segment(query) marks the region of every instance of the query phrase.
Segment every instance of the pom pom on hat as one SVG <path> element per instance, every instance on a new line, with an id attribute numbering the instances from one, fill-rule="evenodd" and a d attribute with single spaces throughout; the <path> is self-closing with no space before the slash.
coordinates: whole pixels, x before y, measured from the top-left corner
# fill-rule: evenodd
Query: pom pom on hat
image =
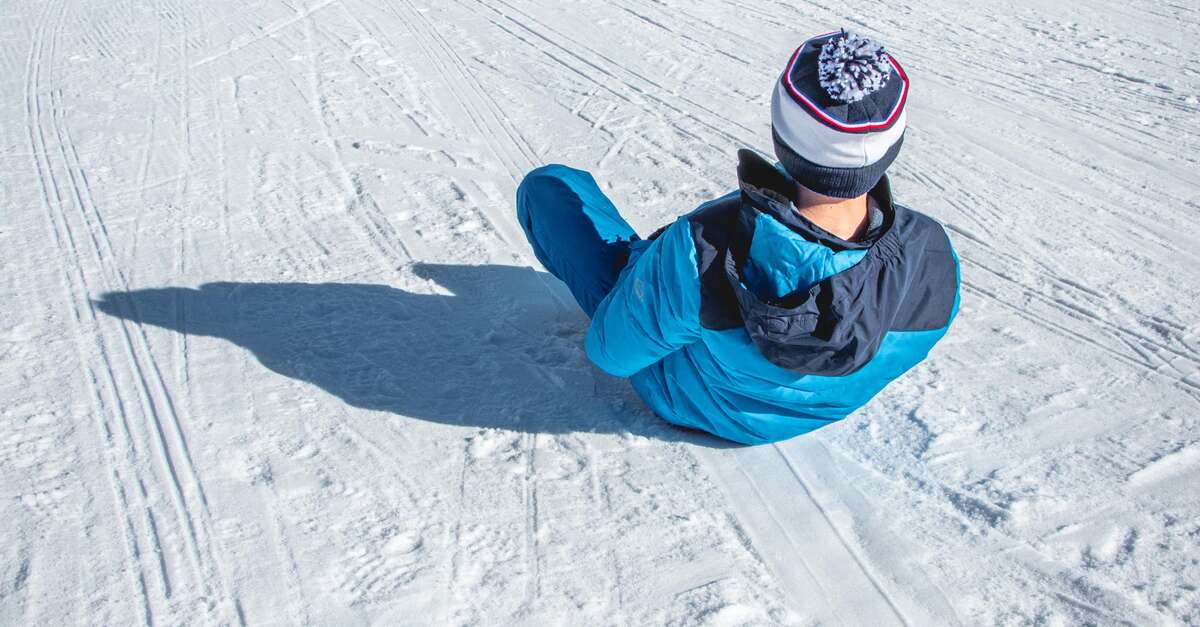
<path id="1" fill-rule="evenodd" d="M 819 56 L 819 83 L 833 99 L 846 103 L 858 102 L 886 85 L 892 69 L 884 48 L 870 39 L 844 32 L 824 43 Z"/>
<path id="2" fill-rule="evenodd" d="M 772 124 L 775 153 L 783 167 L 798 183 L 815 192 L 840 198 L 854 198 L 870 191 L 881 179 L 901 148 L 907 120 L 905 109 L 909 88 L 909 79 L 897 61 L 876 42 L 842 30 L 811 37 L 797 48 L 780 77 L 772 96 Z"/>

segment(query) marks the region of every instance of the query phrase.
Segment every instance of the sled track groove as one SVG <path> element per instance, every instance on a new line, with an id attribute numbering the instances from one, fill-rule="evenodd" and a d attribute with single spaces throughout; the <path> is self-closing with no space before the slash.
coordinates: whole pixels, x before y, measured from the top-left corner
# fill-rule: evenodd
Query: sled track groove
<path id="1" fill-rule="evenodd" d="M 415 258 L 404 240 L 388 222 L 377 202 L 364 188 L 342 158 L 340 149 L 325 114 L 324 106 L 328 100 L 322 85 L 316 59 L 319 48 L 315 45 L 314 36 L 320 34 L 332 40 L 311 18 L 316 11 L 335 3 L 329 2 L 285 21 L 287 26 L 304 23 L 305 50 L 301 51 L 293 48 L 280 38 L 274 41 L 293 54 L 304 53 L 309 61 L 307 93 L 297 84 L 297 95 L 310 107 L 312 118 L 322 127 L 321 140 L 334 166 L 334 173 L 344 194 L 347 212 L 364 242 L 390 269 L 414 262 Z M 404 486 L 409 506 L 416 505 L 412 500 L 413 489 L 392 456 L 355 426 L 343 413 L 338 413 L 336 420 L 338 427 L 363 450 L 382 466 L 392 470 L 391 479 Z M 315 272 L 315 266 L 299 261 L 294 255 L 284 254 L 285 258 L 293 271 L 306 269 Z M 255 216 L 258 226 L 274 241 L 271 228 L 256 217 L 256 212 L 251 212 Z M 225 55 L 217 55 L 200 63 L 192 64 L 193 68 L 207 65 Z M 223 183 L 224 205 L 229 206 L 227 181 Z M 259 181 L 267 179 L 264 166 L 260 165 Z"/>
<path id="2" fill-rule="evenodd" d="M 885 588 L 870 565 L 860 557 L 788 455 L 777 444 L 749 449 L 700 451 L 697 457 L 725 493 L 730 506 L 727 511 L 740 544 L 756 560 L 773 573 L 787 599 L 787 604 L 800 613 L 817 612 L 838 623 L 857 624 L 918 624 L 925 619 L 912 620 L 899 608 L 899 599 Z M 759 553 L 757 546 L 773 547 L 771 555 Z"/>
<path id="3" fill-rule="evenodd" d="M 672 28 L 647 14 L 636 11 L 628 7 L 622 6 L 618 8 L 635 19 L 649 25 L 653 28 L 667 32 L 670 36 L 689 43 L 694 46 L 725 57 L 734 62 L 747 67 L 752 67 L 751 63 L 745 59 L 688 34 Z"/>
<path id="4" fill-rule="evenodd" d="M 825 589 L 825 585 L 812 569 L 801 548 L 803 543 L 797 540 L 792 533 L 788 524 L 780 519 L 770 507 L 763 508 L 774 525 L 784 536 L 798 558 L 804 570 L 820 591 L 825 605 L 832 607 L 835 605 L 829 592 Z M 769 502 L 768 495 L 764 494 L 751 475 L 739 467 L 739 471 L 744 475 L 759 502 L 765 504 Z M 737 519 L 736 513 L 731 514 Z M 792 600 L 797 603 L 797 598 Z"/>
<path id="5" fill-rule="evenodd" d="M 409 16 L 402 15 L 390 2 L 382 6 L 363 0 L 364 4 L 389 13 L 405 26 L 427 59 L 441 70 L 439 74 L 456 104 L 467 117 L 471 125 L 514 184 L 519 183 L 524 173 L 539 163 L 537 153 L 522 134 L 512 127 L 490 94 L 481 85 L 452 47 L 423 13 L 407 0 L 403 1 Z M 504 241 L 512 247 L 519 241 L 510 226 L 511 220 L 499 218 L 488 211 L 488 220 Z M 463 95 L 460 84 L 471 85 L 472 95 Z M 495 137 L 507 138 L 505 144 L 496 143 Z M 449 79 L 451 75 L 458 76 L 458 81 Z M 506 145 L 516 148 L 516 154 L 510 149 Z M 422 22 L 419 26 L 414 21 Z M 482 103 L 482 108 L 475 103 Z"/>
<path id="6" fill-rule="evenodd" d="M 568 35 L 530 14 L 516 7 L 506 0 L 493 0 L 529 22 L 528 24 L 492 7 L 481 0 L 473 0 L 477 4 L 485 6 L 543 41 L 619 82 L 625 90 L 651 100 L 660 107 L 664 107 L 681 116 L 690 118 L 715 134 L 735 143 L 745 143 L 744 139 L 725 130 L 720 124 L 736 127 L 743 132 L 754 135 L 757 131 L 705 106 L 684 94 L 669 90 L 658 82 L 630 68 L 598 50 Z M 696 111 L 690 112 L 676 106 L 671 100 L 659 96 L 654 92 L 668 92 L 674 98 L 686 103 Z M 552 40 L 546 33 L 552 34 L 571 45 L 567 46 Z M 577 53 L 575 49 L 586 51 L 593 59 L 588 59 Z M 710 117 L 719 124 L 710 123 L 701 119 L 701 115 Z M 643 83 L 647 88 L 638 87 L 635 82 Z M 622 78 L 617 74 L 625 74 L 632 78 Z M 530 28 L 529 24 L 538 25 L 539 29 Z"/>
<path id="7" fill-rule="evenodd" d="M 371 86 L 385 97 L 395 108 L 398 113 L 422 136 L 427 138 L 434 136 L 416 117 L 411 107 L 401 100 L 399 96 L 382 83 L 389 77 L 371 70 L 359 60 L 355 54 L 356 47 L 339 35 L 324 27 L 319 23 L 314 21 L 313 25 L 319 33 L 327 39 L 335 40 L 350 55 L 346 60 L 360 74 L 364 77 Z M 384 33 L 372 32 L 346 5 L 344 1 L 339 3 L 344 16 L 356 25 L 362 35 L 392 44 L 391 40 Z"/>
<path id="8" fill-rule="evenodd" d="M 681 135 L 718 152 L 726 152 L 728 147 L 714 144 L 708 139 L 681 127 L 676 123 L 665 121 L 656 110 L 637 98 L 651 98 L 683 117 L 691 119 L 736 143 L 740 141 L 736 137 L 636 87 L 627 79 L 622 78 L 609 71 L 598 62 L 590 60 L 548 38 L 545 34 L 524 24 L 489 5 L 475 1 L 477 3 L 545 43 L 540 45 L 492 18 L 487 18 L 492 25 L 552 60 L 586 81 L 602 89 L 624 102 L 645 112 L 669 125 Z M 596 79 L 594 75 L 560 57 L 558 53 L 563 53 L 616 82 L 616 87 Z M 683 161 L 678 154 L 665 147 L 657 146 L 663 150 L 664 155 Z M 699 180 L 705 180 L 700 175 L 694 174 Z"/>
<path id="9" fill-rule="evenodd" d="M 526 461 L 526 466 L 522 486 L 525 514 L 525 539 L 526 561 L 533 567 L 526 589 L 526 602 L 529 606 L 537 599 L 541 592 L 541 551 L 539 545 L 539 527 L 536 458 L 538 433 L 527 433 L 523 436 Z"/>
<path id="10" fill-rule="evenodd" d="M 120 343 L 134 383 L 138 404 L 152 434 L 156 459 L 165 471 L 167 486 L 183 535 L 187 556 L 205 598 L 211 598 L 216 559 L 210 539 L 209 519 L 203 486 L 193 463 L 179 416 L 140 322 L 131 323 L 118 321 Z M 91 257 L 105 292 L 128 291 L 129 285 L 116 263 L 107 227 L 94 199 L 74 141 L 66 124 L 61 90 L 51 87 L 48 92 L 51 108 L 49 121 L 54 131 L 54 141 L 69 188 L 70 204 L 75 208 L 80 228 L 84 231 Z M 51 82 L 53 75 L 58 36 L 65 20 L 66 2 L 60 8 L 49 52 L 44 55 L 39 48 L 32 100 L 31 129 L 36 127 L 39 136 L 33 147 L 40 150 L 44 162 L 43 189 L 54 189 L 55 202 L 50 203 L 48 191 L 44 197 L 48 205 L 52 205 L 70 246 L 69 254 L 79 278 L 74 294 L 93 294 L 81 263 L 82 259 L 65 208 L 68 202 L 59 192 L 60 186 L 50 157 L 38 92 L 42 81 L 41 56 L 48 56 Z M 95 314 L 94 305 L 88 305 L 88 320 L 96 337 L 104 365 L 105 378 L 124 420 L 125 415 L 118 382 L 102 338 L 104 325 Z M 150 542 L 158 559 L 164 594 L 169 599 L 175 591 L 163 553 L 157 519 L 148 505 L 144 505 Z M 191 505 L 181 478 L 181 469 L 200 506 Z M 127 458 L 138 459 L 137 449 L 132 440 L 128 443 Z M 129 303 L 122 303 L 133 321 L 140 319 Z M 139 489 L 144 499 L 149 497 L 144 479 L 138 479 Z M 94 372 L 83 355 L 84 367 Z M 232 598 L 226 590 L 223 599 Z M 151 614 L 146 601 L 146 615 Z"/>
<path id="11" fill-rule="evenodd" d="M 314 11 L 309 12 L 291 23 L 304 22 L 306 51 L 309 61 L 309 94 L 299 94 L 309 104 L 314 118 L 322 128 L 322 140 L 336 168 L 336 174 L 346 195 L 347 212 L 358 227 L 358 231 L 366 243 L 389 268 L 395 269 L 405 264 L 412 263 L 415 259 L 408 246 L 386 219 L 377 203 L 346 165 L 322 106 L 327 99 L 321 84 L 313 36 L 318 32 L 311 18 Z M 337 415 L 337 424 L 364 450 L 383 466 L 391 469 L 391 479 L 402 485 L 410 507 L 415 505 L 412 499 L 413 489 L 392 456 L 355 426 L 340 411 Z M 293 268 L 298 267 L 298 261 L 288 256 Z"/>
<path id="12" fill-rule="evenodd" d="M 288 605 L 288 618 L 297 624 L 307 625 L 312 623 L 308 600 L 304 593 L 301 579 L 292 548 L 288 543 L 282 520 L 276 506 L 278 495 L 275 487 L 272 483 L 269 487 L 275 499 L 263 502 L 269 514 L 273 534 L 271 550 L 285 562 L 291 601 Z M 216 155 L 220 177 L 217 191 L 220 204 L 219 228 L 223 239 L 230 242 L 231 228 L 230 222 L 231 202 L 226 135 L 226 119 L 222 98 L 222 88 L 216 72 L 211 72 L 210 86 L 215 123 L 214 133 L 216 146 Z M 239 380 L 248 380 L 246 354 L 238 357 Z M 240 623 L 245 623 L 245 613 L 239 598 L 234 606 Z M 225 272 L 228 276 L 233 276 L 233 257 L 224 256 Z M 207 33 L 203 19 L 204 13 L 200 12 L 200 29 Z M 251 398 L 247 411 L 252 415 L 256 409 Z M 236 112 L 236 103 L 230 93 L 231 102 Z M 250 424 L 257 424 L 256 420 L 250 419 Z M 250 212 L 257 217 L 257 212 Z"/>
<path id="13" fill-rule="evenodd" d="M 1200 403 L 1200 387 L 1188 380 L 1186 375 L 1182 377 L 1174 377 L 1150 364 L 1112 348 L 1091 337 L 1058 323 L 1030 313 L 1024 309 L 1010 303 L 1001 296 L 986 288 L 978 286 L 974 282 L 964 279 L 962 283 L 963 289 L 1013 311 L 1019 316 L 1060 336 L 1077 341 L 1085 345 L 1109 354 L 1149 375 L 1165 378 L 1170 383 L 1194 401 Z M 1034 295 L 1036 292 L 1022 288 L 1027 294 Z M 960 257 L 965 261 L 971 261 L 964 256 Z"/>
<path id="14" fill-rule="evenodd" d="M 791 459 L 778 444 L 772 444 L 772 448 L 782 460 L 797 483 L 803 490 L 806 498 L 814 505 L 836 537 L 842 548 L 853 560 L 856 565 L 873 587 L 879 598 L 883 599 L 901 623 L 908 627 L 911 623 L 897 605 L 892 595 L 883 588 L 873 571 L 850 545 L 840 529 L 830 516 L 826 509 L 814 495 L 806 480 L 802 476 Z"/>
<path id="15" fill-rule="evenodd" d="M 314 118 L 321 128 L 321 140 L 333 162 L 343 191 L 346 211 L 359 226 L 359 231 L 369 246 L 389 268 L 396 269 L 399 262 L 408 262 L 415 258 L 402 238 L 389 223 L 376 202 L 346 165 L 339 146 L 325 115 L 325 105 L 328 100 L 323 89 L 318 66 L 317 51 L 313 40 L 316 30 L 310 13 L 301 16 L 296 20 L 304 22 L 305 53 L 309 62 L 308 81 L 309 94 L 301 96 L 309 103 Z"/>
<path id="16" fill-rule="evenodd" d="M 483 87 L 454 48 L 441 34 L 427 16 L 416 8 L 410 0 L 404 0 L 412 13 L 424 23 L 423 32 L 431 36 L 436 47 L 440 49 L 445 60 L 448 60 L 455 73 L 473 87 L 475 99 L 465 96 L 456 90 L 454 95 L 461 107 L 473 117 L 477 129 L 482 132 L 498 130 L 508 139 L 507 144 L 517 149 L 519 158 L 513 156 L 510 150 L 492 144 L 494 148 L 505 153 L 511 166 L 510 175 L 516 183 L 520 181 L 525 171 L 539 164 L 540 160 L 536 151 L 525 136 L 512 126 L 490 92 Z M 492 121 L 487 121 L 483 112 L 470 103 L 481 101 Z M 426 47 L 426 53 L 430 52 L 430 48 Z"/>
<path id="17" fill-rule="evenodd" d="M 142 624 L 151 625 L 153 616 L 142 555 L 133 518 L 133 507 L 149 512 L 143 501 L 131 505 L 128 488 L 122 474 L 130 474 L 132 464 L 122 465 L 113 448 L 117 431 L 110 422 L 108 409 L 100 391 L 95 368 L 91 364 L 83 345 L 85 317 L 74 294 L 87 293 L 86 281 L 78 261 L 79 256 L 62 208 L 62 199 L 47 148 L 42 119 L 41 96 L 46 38 L 57 39 L 62 26 L 66 2 L 62 0 L 58 4 L 58 19 L 51 34 L 47 36 L 47 22 L 55 6 L 54 2 L 46 2 L 35 28 L 26 68 L 25 95 L 26 124 L 31 156 L 41 192 L 40 197 L 48 231 L 58 250 L 64 303 L 70 311 L 77 355 L 81 366 L 85 369 L 90 405 L 100 437 L 107 444 L 103 455 L 107 468 L 105 474 L 110 489 L 115 517 L 123 521 L 122 545 L 131 568 L 121 569 L 126 572 L 133 598 L 138 600 L 137 609 Z M 117 407 L 124 429 L 125 460 L 135 456 L 129 425 L 119 407 L 120 402 L 110 361 L 102 343 L 97 342 L 105 388 Z M 93 329 L 97 326 L 94 311 L 88 308 L 87 317 Z M 161 551 L 156 551 L 159 555 L 159 570 L 165 581 L 165 566 L 161 559 Z M 76 262 L 68 265 L 67 258 Z"/>
<path id="18" fill-rule="evenodd" d="M 141 200 L 145 201 L 145 193 L 147 189 L 150 165 L 156 138 L 158 111 L 158 100 L 152 92 L 150 99 L 150 108 L 149 121 L 143 156 L 139 170 L 137 186 Z M 156 31 L 154 49 L 154 68 L 152 80 L 152 88 L 156 89 L 161 80 L 162 70 L 162 52 L 163 42 L 162 22 L 158 17 L 161 13 L 161 2 L 156 0 L 154 7 Z"/>
<path id="19" fill-rule="evenodd" d="M 429 61 L 441 69 L 440 73 L 447 90 L 515 185 L 519 183 L 528 169 L 539 165 L 537 152 L 521 133 L 508 125 L 507 116 L 478 81 L 451 45 L 440 34 L 432 22 L 409 0 L 404 1 L 410 16 L 405 18 L 392 4 L 378 5 L 362 0 L 366 4 L 380 11 L 384 9 L 404 25 Z M 497 214 L 497 208 L 488 202 L 481 208 L 483 218 L 491 225 L 492 229 L 525 266 L 536 270 L 531 260 L 519 251 L 518 243 L 525 239 L 511 216 Z M 562 312 L 570 311 L 571 306 L 550 287 L 542 273 L 537 273 L 538 279 Z M 471 84 L 480 98 L 476 99 L 461 94 L 459 84 Z M 508 137 L 508 143 L 517 149 L 518 156 L 491 138 Z M 481 100 L 490 113 L 491 123 L 475 103 Z M 354 19 L 365 34 L 370 34 L 359 20 Z M 413 20 L 421 20 L 423 28 L 415 25 Z M 455 81 L 449 78 L 452 73 L 461 80 Z"/>

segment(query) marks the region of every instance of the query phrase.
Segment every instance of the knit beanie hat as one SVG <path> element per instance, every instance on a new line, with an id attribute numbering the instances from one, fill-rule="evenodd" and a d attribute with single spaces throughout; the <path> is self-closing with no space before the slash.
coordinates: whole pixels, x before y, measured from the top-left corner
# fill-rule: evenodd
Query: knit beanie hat
<path id="1" fill-rule="evenodd" d="M 775 153 L 786 171 L 803 186 L 818 193 L 838 198 L 854 198 L 872 190 L 898 153 L 902 144 L 907 117 L 905 109 L 909 80 L 899 64 L 877 43 L 851 33 L 840 31 L 810 38 L 797 49 L 776 86 L 772 101 L 772 122 Z"/>

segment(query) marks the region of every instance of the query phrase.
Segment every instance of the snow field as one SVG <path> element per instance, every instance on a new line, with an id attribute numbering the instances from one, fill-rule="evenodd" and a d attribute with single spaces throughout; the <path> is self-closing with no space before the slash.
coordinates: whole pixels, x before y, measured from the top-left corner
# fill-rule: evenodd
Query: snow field
<path id="1" fill-rule="evenodd" d="M 1200 246 L 1193 225 L 1197 212 L 1200 9 L 1181 2 L 872 3 L 770 2 L 312 1 L 43 0 L 0 7 L 0 295 L 0 624 L 1200 624 L 1200 442 Z M 892 175 L 899 200 L 944 221 L 963 261 L 963 313 L 929 361 L 844 423 L 774 447 L 734 448 L 662 425 L 623 383 L 593 370 L 579 348 L 587 323 L 560 285 L 535 266 L 512 215 L 514 186 L 531 167 L 555 161 L 588 168 L 643 233 L 731 187 L 736 148 L 769 149 L 769 89 L 793 46 L 806 36 L 844 26 L 884 41 L 913 78 L 910 131 Z"/>

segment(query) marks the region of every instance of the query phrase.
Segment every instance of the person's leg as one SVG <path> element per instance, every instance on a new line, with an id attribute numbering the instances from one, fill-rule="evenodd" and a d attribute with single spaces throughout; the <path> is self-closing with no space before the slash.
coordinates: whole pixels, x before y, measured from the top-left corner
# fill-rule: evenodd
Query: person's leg
<path id="1" fill-rule="evenodd" d="M 553 275 L 565 282 L 584 312 L 590 317 L 614 285 L 629 256 L 628 245 L 637 235 L 601 190 L 589 173 L 560 165 L 550 165 L 533 170 L 525 178 L 517 190 L 517 206 L 518 218 L 539 261 Z"/>

